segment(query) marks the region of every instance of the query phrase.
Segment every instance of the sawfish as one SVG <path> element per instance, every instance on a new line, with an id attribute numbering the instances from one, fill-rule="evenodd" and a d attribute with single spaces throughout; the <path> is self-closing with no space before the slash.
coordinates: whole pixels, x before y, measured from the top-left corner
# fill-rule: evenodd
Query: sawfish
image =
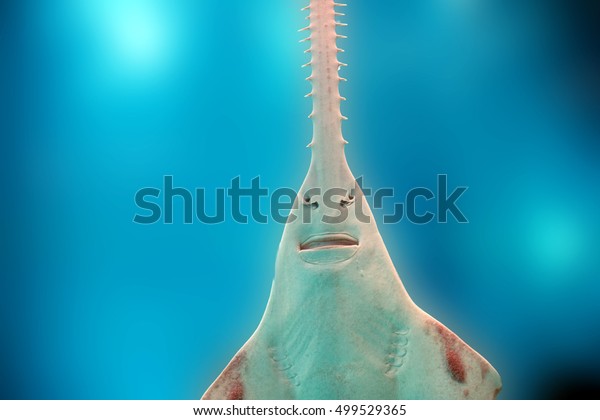
<path id="1" fill-rule="evenodd" d="M 392 262 L 365 197 L 346 161 L 342 131 L 341 97 L 339 89 L 341 63 L 338 59 L 337 39 L 345 37 L 338 33 L 340 8 L 346 5 L 329 0 L 312 0 L 303 10 L 309 10 L 308 36 L 311 73 L 308 79 L 311 85 L 313 131 L 310 166 L 288 218 L 276 257 L 274 280 L 265 313 L 257 329 L 203 395 L 202 399 L 330 399 L 335 400 L 368 399 L 494 399 L 501 388 L 500 376 L 490 363 L 441 323 L 418 307 L 410 298 Z"/>

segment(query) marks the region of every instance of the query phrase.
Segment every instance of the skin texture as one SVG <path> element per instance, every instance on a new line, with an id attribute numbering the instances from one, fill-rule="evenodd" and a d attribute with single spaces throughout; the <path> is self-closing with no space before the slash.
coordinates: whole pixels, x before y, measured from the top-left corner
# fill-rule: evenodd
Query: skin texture
<path id="1" fill-rule="evenodd" d="M 407 293 L 389 256 L 370 209 L 346 162 L 341 126 L 339 85 L 335 4 L 330 0 L 311 0 L 310 7 L 311 74 L 313 105 L 313 132 L 311 164 L 285 228 L 278 252 L 271 294 L 263 319 L 255 332 L 205 393 L 203 399 L 489 399 L 496 397 L 501 387 L 500 376 L 490 364 L 447 328 L 416 306 Z"/>

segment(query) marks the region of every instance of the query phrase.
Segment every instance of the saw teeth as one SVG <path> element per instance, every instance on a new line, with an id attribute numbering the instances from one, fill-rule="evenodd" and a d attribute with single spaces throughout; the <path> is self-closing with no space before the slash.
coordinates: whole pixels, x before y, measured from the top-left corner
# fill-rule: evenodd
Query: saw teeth
<path id="1" fill-rule="evenodd" d="M 310 9 L 310 13 L 304 18 L 310 22 L 304 27 L 298 30 L 298 32 L 309 31 L 310 35 L 304 39 L 300 40 L 300 42 L 312 41 L 312 45 L 303 52 L 312 54 L 310 61 L 300 67 L 304 68 L 310 66 L 313 68 L 312 73 L 304 79 L 312 83 L 312 90 L 303 97 L 308 98 L 316 98 L 315 87 L 319 85 L 319 72 L 322 70 L 320 62 L 316 58 L 323 53 L 320 48 L 321 45 L 319 35 L 323 25 L 330 28 L 334 27 L 331 36 L 335 39 L 329 39 L 333 42 L 327 46 L 326 53 L 333 53 L 333 63 L 327 59 L 327 71 L 336 72 L 331 76 L 338 81 L 347 81 L 347 79 L 339 76 L 339 70 L 349 65 L 342 62 L 337 59 L 337 54 L 345 52 L 344 49 L 337 47 L 335 40 L 349 38 L 345 35 L 341 35 L 336 32 L 335 27 L 345 27 L 349 24 L 335 20 L 340 16 L 345 16 L 345 14 L 337 11 L 329 6 L 328 10 L 319 4 L 317 8 L 313 8 L 309 5 L 301 9 L 303 12 Z M 339 90 L 335 88 L 336 92 L 330 92 L 330 96 L 319 97 L 320 100 L 330 101 L 330 107 L 339 107 L 341 101 L 346 101 L 346 98 L 340 95 Z M 332 118 L 338 118 L 342 120 L 349 119 L 338 110 L 333 109 L 333 113 Z M 314 107 L 308 118 L 313 120 L 320 111 L 316 111 Z M 332 2 L 334 7 L 345 7 L 346 3 L 340 3 Z M 313 141 L 306 147 L 312 147 Z M 311 4 L 315 4 L 315 0 L 311 0 Z M 330 68 L 332 64 L 337 67 Z M 328 37 L 330 32 L 326 32 Z M 321 116 L 317 119 L 320 121 Z M 323 13 L 319 13 L 322 9 Z M 317 74 L 315 77 L 315 70 Z"/>

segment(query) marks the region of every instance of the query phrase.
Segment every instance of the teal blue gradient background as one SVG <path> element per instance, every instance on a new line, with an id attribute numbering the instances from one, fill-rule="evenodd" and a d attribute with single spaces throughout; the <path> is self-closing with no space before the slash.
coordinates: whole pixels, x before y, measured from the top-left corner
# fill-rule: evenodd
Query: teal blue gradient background
<path id="1" fill-rule="evenodd" d="M 133 198 L 138 188 L 161 187 L 163 175 L 173 175 L 176 186 L 211 189 L 228 186 L 237 175 L 245 186 L 257 175 L 265 188 L 300 187 L 310 159 L 310 102 L 301 97 L 309 91 L 298 29 L 306 24 L 300 0 L 146 0 L 23 0 L 0 4 L 0 92 L 0 174 L 2 178 L 0 281 L 0 397 L 12 399 L 198 399 L 259 323 L 269 294 L 282 224 L 184 224 L 180 216 L 173 224 L 136 225 L 132 220 L 137 210 Z M 401 198 L 411 187 L 435 187 L 437 174 L 448 174 L 450 187 L 469 186 L 459 203 L 470 223 L 382 225 L 382 216 L 392 211 L 392 202 L 376 213 L 382 235 L 407 289 L 417 304 L 447 325 L 497 367 L 505 383 L 500 398 L 556 398 L 598 390 L 600 330 L 600 237 L 599 44 L 596 1 L 472 0 L 349 0 L 343 27 L 347 84 L 342 87 L 348 160 L 354 172 L 371 188 L 394 187 Z"/>

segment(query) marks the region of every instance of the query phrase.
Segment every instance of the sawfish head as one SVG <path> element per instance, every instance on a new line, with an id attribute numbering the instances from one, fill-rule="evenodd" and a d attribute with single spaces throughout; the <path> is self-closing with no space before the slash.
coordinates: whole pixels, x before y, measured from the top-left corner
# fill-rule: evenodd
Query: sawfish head
<path id="1" fill-rule="evenodd" d="M 286 270 L 292 266 L 308 272 L 336 272 L 351 264 L 352 259 L 376 245 L 382 243 L 372 214 L 363 192 L 352 173 L 348 165 L 342 148 L 342 152 L 325 160 L 314 154 L 307 174 L 288 218 L 284 231 L 278 255 L 278 267 L 283 264 Z"/>
<path id="2" fill-rule="evenodd" d="M 382 300 L 378 305 L 384 304 L 387 300 L 381 292 L 391 293 L 409 300 L 390 258 L 366 198 L 349 167 L 344 152 L 342 143 L 332 148 L 322 155 L 320 150 L 313 150 L 311 163 L 287 221 L 277 255 L 274 280 L 272 302 L 279 302 L 287 308 L 295 307 L 316 293 L 332 287 L 344 290 L 349 302 L 373 298 Z M 389 306 L 396 305 L 395 299 Z M 337 144 L 332 140 L 328 144 Z"/>
<path id="3" fill-rule="evenodd" d="M 306 270 L 323 270 L 334 269 L 334 265 L 341 264 L 354 257 L 360 249 L 365 247 L 364 240 L 373 228 L 369 222 L 372 217 L 360 212 L 366 205 L 361 188 L 356 182 L 343 156 L 341 160 L 331 162 L 331 165 L 320 165 L 316 158 L 312 162 L 305 180 L 299 191 L 296 201 L 290 214 L 283 235 L 281 252 L 288 258 L 292 258 Z"/>

